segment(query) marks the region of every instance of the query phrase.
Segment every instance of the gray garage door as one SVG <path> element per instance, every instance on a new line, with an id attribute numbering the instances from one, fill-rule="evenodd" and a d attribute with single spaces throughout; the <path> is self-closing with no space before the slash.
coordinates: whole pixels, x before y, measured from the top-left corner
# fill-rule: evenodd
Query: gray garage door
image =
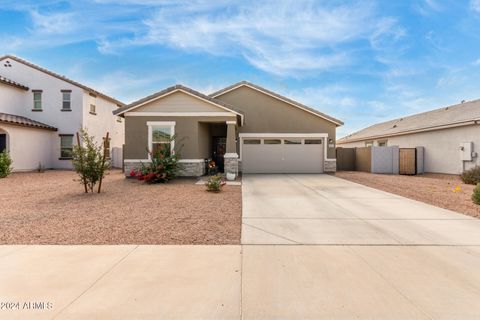
<path id="1" fill-rule="evenodd" d="M 322 138 L 244 138 L 242 141 L 242 171 L 245 173 L 322 173 L 324 165 L 324 142 Z"/>

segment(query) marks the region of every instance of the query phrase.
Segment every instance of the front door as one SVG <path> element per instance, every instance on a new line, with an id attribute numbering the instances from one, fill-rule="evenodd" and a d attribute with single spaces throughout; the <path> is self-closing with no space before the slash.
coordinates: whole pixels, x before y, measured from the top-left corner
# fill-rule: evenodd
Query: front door
<path id="1" fill-rule="evenodd" d="M 224 172 L 224 157 L 226 150 L 226 137 L 213 137 L 212 145 L 213 149 L 213 154 L 212 158 L 215 162 L 220 172 Z"/>
<path id="2" fill-rule="evenodd" d="M 6 150 L 6 134 L 0 134 L 0 152 L 4 152 L 2 151 Z"/>

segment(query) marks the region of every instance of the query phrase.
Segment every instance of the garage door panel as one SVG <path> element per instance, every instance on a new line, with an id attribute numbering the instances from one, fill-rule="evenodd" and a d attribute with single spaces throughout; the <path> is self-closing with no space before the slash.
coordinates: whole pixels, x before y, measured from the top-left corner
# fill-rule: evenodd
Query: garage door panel
<path id="1" fill-rule="evenodd" d="M 323 144 L 285 144 L 282 140 L 282 144 L 242 144 L 242 167 L 244 173 L 323 173 L 324 157 Z"/>

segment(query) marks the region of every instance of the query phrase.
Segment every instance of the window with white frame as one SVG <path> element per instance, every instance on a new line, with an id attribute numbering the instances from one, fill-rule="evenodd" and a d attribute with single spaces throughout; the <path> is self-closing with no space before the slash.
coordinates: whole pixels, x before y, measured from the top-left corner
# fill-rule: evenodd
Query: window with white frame
<path id="1" fill-rule="evenodd" d="M 373 146 L 373 141 L 369 141 L 365 142 L 365 147 L 369 147 Z"/>
<path id="2" fill-rule="evenodd" d="M 173 139 L 174 135 L 175 122 L 147 122 L 149 130 L 149 149 L 153 154 L 157 154 L 161 152 L 165 152 L 168 156 L 169 155 L 174 152 L 174 143 Z"/>
<path id="3" fill-rule="evenodd" d="M 387 146 L 387 140 L 380 140 L 382 141 L 378 141 L 378 146 L 383 147 Z"/>

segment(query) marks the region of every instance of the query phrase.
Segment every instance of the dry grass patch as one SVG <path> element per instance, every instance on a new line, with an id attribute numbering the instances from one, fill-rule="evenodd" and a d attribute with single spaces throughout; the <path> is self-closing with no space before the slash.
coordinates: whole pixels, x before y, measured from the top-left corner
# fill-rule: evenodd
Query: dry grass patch
<path id="1" fill-rule="evenodd" d="M 239 244 L 241 225 L 241 186 L 225 186 L 222 193 L 215 194 L 206 192 L 204 186 L 194 184 L 196 179 L 179 179 L 166 184 L 148 185 L 136 180 L 125 179 L 120 171 L 111 171 L 104 181 L 101 194 L 84 194 L 82 185 L 76 181 L 77 177 L 75 173 L 70 171 L 48 171 L 44 173 L 15 173 L 5 179 L 0 179 L 0 217 L 2 222 L 0 226 L 0 244 Z"/>
<path id="2" fill-rule="evenodd" d="M 480 206 L 473 203 L 471 197 L 475 186 L 462 183 L 461 179 L 457 175 L 439 174 L 431 174 L 431 173 L 414 176 L 375 174 L 360 172 L 342 171 L 335 174 L 338 177 L 371 187 L 423 202 L 447 209 L 451 210 L 475 217 L 480 217 Z M 459 186 L 460 190 L 453 191 Z"/>

